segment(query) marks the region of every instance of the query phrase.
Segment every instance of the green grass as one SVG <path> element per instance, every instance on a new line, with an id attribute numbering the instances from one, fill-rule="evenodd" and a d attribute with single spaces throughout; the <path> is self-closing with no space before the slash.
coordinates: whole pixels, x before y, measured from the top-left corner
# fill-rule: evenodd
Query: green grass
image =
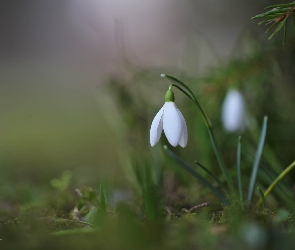
<path id="1" fill-rule="evenodd" d="M 291 249 L 294 244 L 294 223 L 295 203 L 293 190 L 294 180 L 293 170 L 295 122 L 293 101 L 295 97 L 293 71 L 287 69 L 294 69 L 294 53 L 292 45 L 280 49 L 257 44 L 250 55 L 229 61 L 194 78 L 183 75 L 179 76 L 174 75 L 174 69 L 137 70 L 126 83 L 121 79 L 111 79 L 103 86 L 86 90 L 82 88 L 68 90 L 66 83 L 62 88 L 39 86 L 37 82 L 25 85 L 1 85 L 0 111 L 1 115 L 0 166 L 0 249 L 219 249 Z M 217 148 L 212 148 L 208 129 L 199 110 L 181 91 L 174 89 L 177 106 L 182 112 L 186 120 L 189 132 L 189 140 L 186 149 L 170 147 L 164 135 L 153 149 L 149 144 L 149 130 L 152 119 L 164 102 L 164 95 L 170 82 L 160 77 L 160 73 L 166 73 L 179 79 L 188 86 L 212 122 Z M 223 130 L 220 120 L 220 108 L 226 91 L 233 86 L 239 87 L 245 96 L 250 117 L 246 132 L 229 134 Z M 264 115 L 268 116 L 267 131 L 261 127 Z M 220 156 L 224 162 L 226 172 L 219 167 Z M 264 197 L 263 206 L 255 206 L 260 197 Z M 253 165 L 255 166 L 255 176 L 250 178 Z M 251 191 L 251 202 L 246 199 Z M 237 144 L 239 136 L 243 139 Z"/>

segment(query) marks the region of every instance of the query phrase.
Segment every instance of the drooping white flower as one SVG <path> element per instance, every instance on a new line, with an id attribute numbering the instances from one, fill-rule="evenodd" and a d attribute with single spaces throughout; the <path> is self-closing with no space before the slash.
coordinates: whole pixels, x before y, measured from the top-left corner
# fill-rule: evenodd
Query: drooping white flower
<path id="1" fill-rule="evenodd" d="M 245 103 L 244 99 L 242 95 L 238 90 L 234 89 L 230 89 L 227 94 L 224 101 L 222 108 L 222 122 L 225 129 L 229 132 L 235 132 L 242 131 L 245 129 L 246 121 L 246 116 Z"/>
<path id="2" fill-rule="evenodd" d="M 163 129 L 167 139 L 171 145 L 175 147 L 179 145 L 184 148 L 187 144 L 188 136 L 187 126 L 184 118 L 182 114 L 179 110 L 174 102 L 174 95 L 172 91 L 170 86 L 166 94 L 165 99 L 166 102 L 156 115 L 152 123 L 150 131 L 150 142 L 151 146 L 155 146 L 160 139 Z"/>

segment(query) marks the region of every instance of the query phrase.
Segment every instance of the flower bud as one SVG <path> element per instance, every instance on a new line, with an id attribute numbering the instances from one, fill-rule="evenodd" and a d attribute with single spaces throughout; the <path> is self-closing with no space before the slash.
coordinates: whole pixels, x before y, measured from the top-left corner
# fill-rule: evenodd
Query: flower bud
<path id="1" fill-rule="evenodd" d="M 165 95 L 165 102 L 174 102 L 175 99 L 174 94 L 172 90 L 172 86 L 170 85 L 168 90 Z"/>
<path id="2" fill-rule="evenodd" d="M 234 89 L 230 89 L 227 94 L 223 103 L 222 110 L 222 122 L 224 127 L 226 131 L 231 132 L 240 132 L 244 130 L 245 129 L 246 121 L 245 101 L 242 95 L 238 90 Z"/>

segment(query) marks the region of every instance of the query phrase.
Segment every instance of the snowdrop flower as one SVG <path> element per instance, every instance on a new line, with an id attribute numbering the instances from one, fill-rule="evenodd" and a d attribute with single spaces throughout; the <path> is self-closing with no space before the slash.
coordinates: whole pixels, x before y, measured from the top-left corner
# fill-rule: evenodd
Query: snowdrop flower
<path id="1" fill-rule="evenodd" d="M 229 132 L 243 131 L 245 127 L 246 119 L 245 103 L 242 95 L 239 91 L 235 89 L 230 89 L 232 90 L 229 90 L 225 98 L 222 108 L 222 122 L 225 129 Z"/>
<path id="2" fill-rule="evenodd" d="M 188 136 L 187 126 L 182 114 L 179 110 L 174 102 L 174 94 L 171 89 L 171 84 L 165 96 L 165 103 L 156 115 L 152 123 L 150 131 L 150 142 L 151 146 L 156 145 L 160 138 L 161 134 L 163 130 L 170 144 L 175 147 L 179 145 L 184 148 L 187 144 Z"/>

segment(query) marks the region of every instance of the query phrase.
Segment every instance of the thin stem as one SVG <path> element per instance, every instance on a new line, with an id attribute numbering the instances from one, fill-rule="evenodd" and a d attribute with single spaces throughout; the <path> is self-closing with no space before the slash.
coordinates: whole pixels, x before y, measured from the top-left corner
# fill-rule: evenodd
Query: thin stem
<path id="1" fill-rule="evenodd" d="M 266 198 L 276 185 L 295 167 L 295 161 L 287 167 L 273 182 L 268 188 L 265 192 L 264 195 L 265 200 Z M 262 198 L 260 198 L 255 206 L 257 208 L 259 208 L 262 202 Z"/>
<path id="2" fill-rule="evenodd" d="M 212 129 L 212 124 L 209 118 L 198 101 L 195 97 L 194 103 L 197 105 L 201 112 L 203 116 L 205 121 L 208 128 L 209 129 L 213 130 Z"/>
<path id="3" fill-rule="evenodd" d="M 231 190 L 234 190 L 234 187 L 233 182 L 228 172 L 218 146 L 214 135 L 213 130 L 212 124 L 210 120 L 200 104 L 196 97 L 193 93 L 188 86 L 179 80 L 171 76 L 165 74 L 161 74 L 162 77 L 166 77 L 168 79 L 172 82 L 176 82 L 177 84 L 181 85 L 181 87 L 174 84 L 171 84 L 176 87 L 193 101 L 197 106 L 199 108 L 204 119 L 209 133 L 211 143 L 219 165 L 223 174 L 226 176 L 227 182 Z M 186 89 L 187 91 L 183 90 L 182 87 Z M 186 92 L 188 91 L 189 93 Z"/>
<path id="4" fill-rule="evenodd" d="M 164 77 L 168 78 L 171 82 L 175 82 L 179 84 L 187 90 L 188 90 L 190 94 L 194 97 L 194 96 L 193 92 L 189 89 L 190 88 L 185 85 L 187 84 L 185 84 L 179 80 L 169 75 L 163 74 L 160 75 L 163 77 Z"/>
<path id="5" fill-rule="evenodd" d="M 162 77 L 166 77 L 168 79 L 172 82 L 175 82 L 179 84 L 187 90 L 191 96 L 189 96 L 184 90 L 180 90 L 183 92 L 198 106 L 205 120 L 206 124 L 208 128 L 212 127 L 212 124 L 210 120 L 207 115 L 203 109 L 195 96 L 188 86 L 179 80 L 169 75 L 163 74 L 161 74 Z M 178 89 L 182 89 L 178 86 L 172 83 L 172 85 L 176 87 L 177 86 Z"/>
<path id="6" fill-rule="evenodd" d="M 240 200 L 243 201 L 242 187 L 241 174 L 241 164 L 240 166 L 241 162 L 241 137 L 240 135 L 238 139 L 237 154 L 237 174 L 238 184 Z"/>
<path id="7" fill-rule="evenodd" d="M 190 98 L 194 103 L 194 100 L 187 92 L 177 85 L 175 84 L 171 84 L 173 85 L 169 85 L 175 87 L 185 94 L 188 98 Z"/>
<path id="8" fill-rule="evenodd" d="M 221 169 L 223 173 L 226 177 L 228 184 L 231 190 L 234 190 L 234 187 L 233 182 L 231 178 L 225 165 L 224 161 L 222 157 L 216 141 L 214 134 L 211 126 L 211 128 L 208 128 L 208 130 L 210 138 L 211 143 L 215 154 L 217 158 L 217 160 Z"/>

